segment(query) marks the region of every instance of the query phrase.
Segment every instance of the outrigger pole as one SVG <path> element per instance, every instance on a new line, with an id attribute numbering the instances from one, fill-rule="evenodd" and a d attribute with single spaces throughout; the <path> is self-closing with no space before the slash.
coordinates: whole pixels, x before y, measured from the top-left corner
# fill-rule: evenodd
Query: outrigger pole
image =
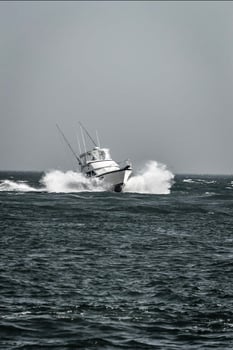
<path id="1" fill-rule="evenodd" d="M 96 129 L 96 137 L 98 145 L 99 149 L 100 147 L 100 142 L 98 132 Z"/>
<path id="2" fill-rule="evenodd" d="M 86 132 L 87 136 L 88 136 L 95 146 L 96 147 L 98 147 L 96 143 L 90 135 L 86 128 L 82 125 L 80 121 L 79 122 L 79 123 L 82 129 Z"/>
<path id="3" fill-rule="evenodd" d="M 82 164 L 80 159 L 77 155 L 73 149 L 71 145 L 60 128 L 57 123 L 56 126 L 63 138 L 65 142 L 69 148 L 76 159 L 77 160 L 79 165 L 81 166 Z"/>

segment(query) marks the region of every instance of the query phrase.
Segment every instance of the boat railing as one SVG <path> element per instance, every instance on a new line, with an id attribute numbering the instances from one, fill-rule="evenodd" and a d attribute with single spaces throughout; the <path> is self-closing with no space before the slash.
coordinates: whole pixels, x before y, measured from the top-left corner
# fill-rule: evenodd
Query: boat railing
<path id="1" fill-rule="evenodd" d="M 118 162 L 118 163 L 121 168 L 126 167 L 127 166 L 132 167 L 132 162 L 128 159 L 125 160 L 120 162 Z"/>

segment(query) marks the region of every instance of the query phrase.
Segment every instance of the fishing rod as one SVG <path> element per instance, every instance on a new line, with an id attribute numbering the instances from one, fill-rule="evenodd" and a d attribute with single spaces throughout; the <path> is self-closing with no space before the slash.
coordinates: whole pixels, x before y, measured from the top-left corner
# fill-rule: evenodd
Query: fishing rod
<path id="1" fill-rule="evenodd" d="M 76 160 L 77 160 L 79 165 L 81 166 L 82 164 L 80 159 L 75 152 L 72 147 L 68 140 L 58 125 L 57 123 L 56 126 L 63 138 L 65 142 L 74 156 Z"/>
<path id="2" fill-rule="evenodd" d="M 86 128 L 82 125 L 80 121 L 79 122 L 79 123 L 82 129 L 86 132 L 87 136 L 88 136 L 95 146 L 96 147 L 98 147 L 96 143 L 90 135 Z"/>

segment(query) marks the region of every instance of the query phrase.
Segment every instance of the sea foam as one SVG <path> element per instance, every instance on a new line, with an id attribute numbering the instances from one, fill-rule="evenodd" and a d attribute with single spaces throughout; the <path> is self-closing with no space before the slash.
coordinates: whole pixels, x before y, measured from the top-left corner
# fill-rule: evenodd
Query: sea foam
<path id="1" fill-rule="evenodd" d="M 95 178 L 91 179 L 86 177 L 82 174 L 78 172 L 70 171 L 64 172 L 57 170 L 53 170 L 46 173 L 40 181 L 43 186 L 47 192 L 64 193 L 91 191 L 103 191 L 105 190 L 103 186 L 99 180 Z"/>
<path id="2" fill-rule="evenodd" d="M 21 192 L 31 192 L 38 191 L 38 189 L 36 189 L 27 184 L 25 181 L 14 181 L 6 179 L 7 180 L 1 180 L 0 183 L 0 192 L 8 191 Z"/>

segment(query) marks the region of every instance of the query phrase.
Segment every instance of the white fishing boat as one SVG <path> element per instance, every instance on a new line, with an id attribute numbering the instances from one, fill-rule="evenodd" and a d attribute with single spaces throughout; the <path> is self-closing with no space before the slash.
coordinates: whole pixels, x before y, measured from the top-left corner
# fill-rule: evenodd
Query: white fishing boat
<path id="1" fill-rule="evenodd" d="M 57 124 L 57 126 L 65 141 L 69 147 L 78 162 L 80 167 L 80 171 L 86 176 L 91 179 L 95 179 L 108 190 L 117 192 L 121 192 L 129 179 L 132 173 L 132 166 L 129 160 L 119 163 L 113 160 L 111 157 L 109 149 L 100 147 L 99 139 L 97 133 L 97 141 L 96 143 L 84 126 L 80 122 L 80 127 L 82 138 L 84 151 L 82 153 L 80 143 L 79 141 L 79 146 L 80 154 L 78 155 L 75 153 L 69 142 Z M 93 143 L 93 147 L 92 147 L 87 150 L 85 134 L 88 136 L 89 140 Z"/>
<path id="2" fill-rule="evenodd" d="M 98 178 L 103 184 L 107 189 L 112 190 L 116 192 L 121 192 L 124 186 L 128 180 L 132 172 L 132 167 L 129 161 L 126 161 L 121 165 L 114 161 L 111 157 L 109 149 L 97 147 L 96 145 L 93 149 L 81 154 L 79 158 L 81 163 L 81 171 L 87 176 L 93 178 Z"/>

